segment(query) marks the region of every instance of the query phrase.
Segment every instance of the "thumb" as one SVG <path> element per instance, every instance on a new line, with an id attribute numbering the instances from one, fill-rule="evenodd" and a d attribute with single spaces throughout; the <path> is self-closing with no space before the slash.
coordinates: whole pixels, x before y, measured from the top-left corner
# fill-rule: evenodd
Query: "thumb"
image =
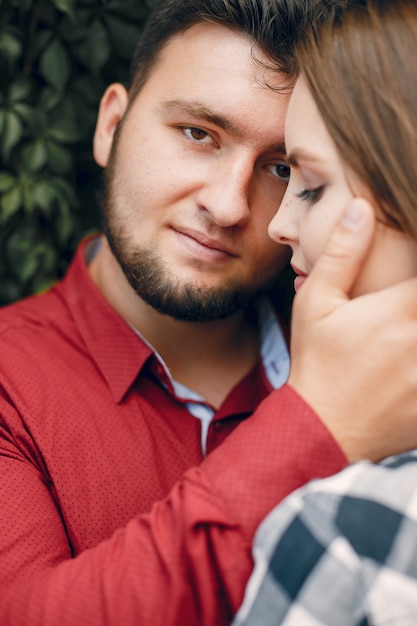
<path id="1" fill-rule="evenodd" d="M 319 294 L 323 302 L 323 295 L 346 299 L 358 275 L 364 260 L 372 244 L 376 224 L 375 211 L 371 204 L 362 198 L 355 198 L 348 204 L 343 215 L 330 236 L 303 289 L 308 286 L 308 291 Z"/>

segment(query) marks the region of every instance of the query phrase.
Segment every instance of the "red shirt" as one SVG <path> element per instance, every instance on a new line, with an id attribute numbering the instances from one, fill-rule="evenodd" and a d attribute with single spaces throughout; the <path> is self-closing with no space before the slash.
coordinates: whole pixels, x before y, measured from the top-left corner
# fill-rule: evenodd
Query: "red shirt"
<path id="1" fill-rule="evenodd" d="M 0 618 L 1 626 L 43 626 L 214 625 L 227 624 L 239 604 L 251 569 L 250 545 L 253 533 L 261 519 L 282 497 L 311 478 L 337 472 L 347 462 L 325 427 L 288 386 L 270 395 L 250 419 L 246 419 L 271 390 L 260 367 L 234 388 L 215 416 L 208 435 L 208 456 L 203 462 L 200 444 L 200 423 L 156 380 L 154 355 L 104 299 L 91 280 L 84 262 L 84 243 L 79 250 L 65 280 L 48 293 L 5 308 L 0 312 Z M 216 449 L 240 421 L 241 425 Z"/>

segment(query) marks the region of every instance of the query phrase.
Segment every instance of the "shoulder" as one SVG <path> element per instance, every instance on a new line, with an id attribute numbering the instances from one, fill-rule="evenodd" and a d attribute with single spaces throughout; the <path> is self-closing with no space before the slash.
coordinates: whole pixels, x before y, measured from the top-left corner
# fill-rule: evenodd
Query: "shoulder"
<path id="1" fill-rule="evenodd" d="M 236 624 L 250 626 L 260 623 L 295 624 L 303 616 L 323 625 L 334 624 L 335 616 L 346 624 L 356 624 L 366 617 L 375 624 L 398 623 L 400 617 L 407 619 L 417 615 L 417 571 L 414 565 L 417 555 L 417 452 L 413 451 L 388 459 L 379 465 L 366 462 L 356 463 L 330 478 L 313 481 L 289 496 L 269 514 L 259 528 L 254 543 L 255 568 Z"/>
<path id="2" fill-rule="evenodd" d="M 46 337 L 57 330 L 57 327 L 65 327 L 71 324 L 71 315 L 61 294 L 61 285 L 59 284 L 48 292 L 41 295 L 30 297 L 0 309 L 0 327 L 1 363 L 9 350 L 13 353 L 24 347 L 26 352 L 33 346 L 34 349 L 44 344 Z"/>

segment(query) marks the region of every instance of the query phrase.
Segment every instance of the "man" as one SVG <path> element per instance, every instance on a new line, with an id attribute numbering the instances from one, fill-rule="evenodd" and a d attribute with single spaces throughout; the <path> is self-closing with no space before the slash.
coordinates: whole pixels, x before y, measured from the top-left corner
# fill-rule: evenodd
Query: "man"
<path id="1" fill-rule="evenodd" d="M 407 384 L 391 388 L 388 382 L 370 410 L 362 410 L 361 385 L 382 382 L 364 358 L 350 377 L 348 398 L 337 392 L 347 355 L 357 340 L 390 355 L 393 364 L 406 361 L 413 372 L 409 326 L 416 326 L 414 308 L 406 286 L 379 296 L 372 305 L 385 310 L 384 329 L 376 328 L 345 295 L 372 236 L 372 218 L 352 207 L 335 235 L 337 255 L 330 248 L 308 280 L 321 286 L 321 300 L 303 313 L 309 289 L 299 298 L 293 386 L 283 385 L 289 372 L 284 336 L 267 296 L 288 255 L 267 238 L 267 226 L 282 196 L 288 172 L 284 163 L 283 126 L 292 69 L 291 36 L 305 3 L 208 0 L 171 0 L 160 3 L 138 48 L 137 70 L 128 93 L 121 85 L 111 85 L 102 99 L 94 143 L 95 158 L 107 171 L 103 207 L 105 236 L 83 242 L 65 280 L 48 294 L 5 308 L 1 314 L 0 483 L 0 624 L 8 625 L 228 624 L 240 603 L 251 568 L 250 544 L 256 526 L 276 502 L 314 476 L 325 477 L 364 454 L 375 460 L 405 444 L 392 436 L 386 443 L 369 436 L 387 404 L 395 401 L 400 393 L 416 405 Z M 391 321 L 398 325 L 399 311 L 408 334 L 395 345 L 384 340 Z M 319 363 L 322 342 L 333 342 L 341 336 L 326 363 Z M 302 399 L 303 394 L 323 419 L 326 427 Z M 411 422 L 411 411 L 396 419 Z"/>

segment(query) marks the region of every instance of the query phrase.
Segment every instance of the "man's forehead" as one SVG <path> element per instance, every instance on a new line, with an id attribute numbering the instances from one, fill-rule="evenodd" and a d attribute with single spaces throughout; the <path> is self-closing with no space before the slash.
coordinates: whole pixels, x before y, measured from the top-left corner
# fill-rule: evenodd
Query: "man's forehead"
<path id="1" fill-rule="evenodd" d="M 208 49 L 210 50 L 205 49 L 205 54 L 212 58 L 219 54 L 220 48 L 223 44 L 227 45 L 227 42 L 239 41 L 240 45 L 244 47 L 249 58 L 253 61 L 254 65 L 261 67 L 265 71 L 269 72 L 271 70 L 279 75 L 278 63 L 264 53 L 254 39 L 252 39 L 244 32 L 221 23 L 203 20 L 191 25 L 184 29 L 174 33 L 167 39 L 161 47 L 156 61 L 155 66 L 165 58 L 171 54 L 173 48 L 181 49 L 184 46 L 191 45 L 197 52 L 199 41 L 203 46 L 208 37 L 217 39 L 217 47 Z"/>
<path id="2" fill-rule="evenodd" d="M 150 77 L 165 65 L 170 65 L 171 71 L 178 72 L 179 76 L 193 66 L 193 61 L 198 59 L 205 68 L 222 64 L 233 64 L 237 58 L 246 59 L 247 71 L 251 73 L 253 80 L 259 87 L 278 92 L 289 91 L 288 87 L 293 81 L 279 69 L 277 61 L 266 55 L 255 42 L 244 33 L 236 29 L 217 23 L 205 21 L 201 21 L 173 34 L 162 46 L 152 66 Z M 182 63 L 178 66 L 175 61 L 180 56 Z M 203 72 L 199 80 L 204 81 Z"/>

